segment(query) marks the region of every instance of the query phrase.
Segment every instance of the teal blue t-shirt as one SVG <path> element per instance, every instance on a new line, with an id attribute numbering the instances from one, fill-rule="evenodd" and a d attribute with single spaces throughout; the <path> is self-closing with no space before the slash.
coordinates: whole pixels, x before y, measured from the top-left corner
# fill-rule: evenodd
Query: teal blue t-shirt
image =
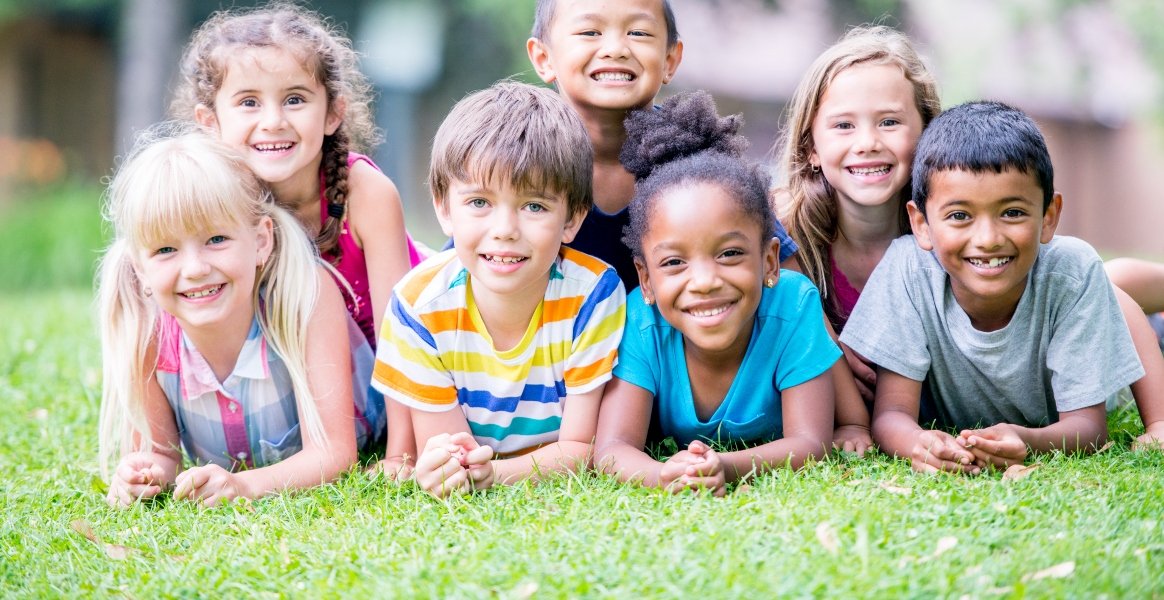
<path id="1" fill-rule="evenodd" d="M 758 443 L 783 437 L 781 391 L 805 382 L 827 371 L 842 354 L 825 329 L 819 293 L 807 278 L 793 271 L 782 270 L 775 288 L 764 288 L 745 357 L 722 403 L 706 422 L 697 417 L 685 360 L 683 335 L 663 319 L 657 308 L 644 303 L 640 290 L 636 290 L 627 297 L 627 319 L 614 376 L 645 389 L 654 395 L 654 410 L 664 437 L 672 436 L 681 447 L 697 439 L 708 441 Z"/>

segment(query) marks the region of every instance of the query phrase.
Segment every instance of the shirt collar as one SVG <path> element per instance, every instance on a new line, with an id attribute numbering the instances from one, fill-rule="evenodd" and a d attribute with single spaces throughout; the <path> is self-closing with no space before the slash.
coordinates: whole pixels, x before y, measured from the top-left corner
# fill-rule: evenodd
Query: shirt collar
<path id="1" fill-rule="evenodd" d="M 183 331 L 180 351 L 181 353 L 183 395 L 187 398 L 197 397 L 209 393 L 227 391 L 217 379 L 205 358 L 193 345 Z M 268 348 L 256 318 L 252 324 L 235 365 L 225 383 L 240 379 L 260 380 L 270 378 L 267 356 Z"/>

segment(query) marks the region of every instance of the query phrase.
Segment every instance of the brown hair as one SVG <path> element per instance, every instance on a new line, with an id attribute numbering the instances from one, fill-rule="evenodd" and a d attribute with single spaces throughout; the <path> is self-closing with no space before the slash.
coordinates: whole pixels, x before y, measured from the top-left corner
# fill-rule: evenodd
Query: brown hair
<path id="1" fill-rule="evenodd" d="M 190 119 L 199 104 L 215 110 L 214 99 L 224 80 L 230 57 L 247 48 L 279 48 L 292 54 L 326 89 L 329 110 L 334 110 L 338 99 L 345 102 L 344 118 L 336 132 L 324 138 L 322 168 L 324 176 L 324 192 L 329 206 L 328 217 L 315 243 L 323 253 L 334 249 L 340 233 L 348 189 L 348 154 L 350 150 L 365 151 L 380 141 L 380 134 L 375 125 L 370 106 L 372 91 L 371 85 L 358 67 L 358 57 L 349 39 L 318 14 L 289 2 L 274 2 L 255 9 L 217 11 L 195 31 L 181 61 L 181 80 L 170 110 L 175 118 Z"/>
<path id="2" fill-rule="evenodd" d="M 535 8 L 535 17 L 530 36 L 543 41 L 547 41 L 556 8 L 557 0 L 537 0 Z M 662 8 L 667 35 L 667 48 L 672 50 L 680 40 L 675 17 L 669 0 L 662 0 Z"/>
<path id="3" fill-rule="evenodd" d="M 592 207 L 592 179 L 593 151 L 587 132 L 580 118 L 558 94 L 549 89 L 511 81 L 501 81 L 458 102 L 441 125 L 434 139 L 429 177 L 430 188 L 435 199 L 443 205 L 448 199 L 450 180 L 490 182 L 507 177 L 514 189 L 552 191 L 565 195 L 570 215 L 584 213 Z"/>
<path id="4" fill-rule="evenodd" d="M 777 148 L 783 147 L 778 161 L 787 177 L 787 188 L 780 193 L 787 201 L 777 208 L 780 218 L 799 247 L 798 258 L 805 273 L 820 290 L 826 313 L 835 325 L 846 316 L 839 314 L 835 298 L 829 249 L 837 236 L 837 208 L 833 190 L 821 172 L 813 172 L 810 157 L 814 149 L 812 127 L 825 91 L 838 74 L 849 67 L 862 64 L 893 65 L 900 67 L 905 78 L 913 85 L 915 101 L 924 127 L 940 112 L 940 104 L 935 81 L 905 35 L 886 26 L 863 26 L 853 28 L 814 61 L 798 85 L 789 104 L 784 127 Z M 908 233 L 909 227 L 904 201 L 900 206 L 899 224 L 900 234 Z M 903 189 L 908 195 L 909 183 Z"/>

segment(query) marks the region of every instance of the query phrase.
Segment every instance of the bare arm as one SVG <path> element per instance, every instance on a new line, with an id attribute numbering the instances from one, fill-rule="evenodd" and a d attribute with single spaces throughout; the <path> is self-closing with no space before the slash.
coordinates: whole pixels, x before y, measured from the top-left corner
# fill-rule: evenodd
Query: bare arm
<path id="1" fill-rule="evenodd" d="M 383 316 L 393 287 L 410 269 L 410 263 L 402 204 L 398 191 L 390 179 L 363 161 L 353 164 L 349 177 L 348 220 L 355 242 L 364 250 L 368 273 L 368 279 L 376 333 L 380 334 Z"/>
<path id="2" fill-rule="evenodd" d="M 647 390 L 615 376 L 606 388 L 599 417 L 595 445 L 595 465 L 601 471 L 614 475 L 622 482 L 637 481 L 647 487 L 658 487 L 663 484 L 659 475 L 664 464 L 653 459 L 644 452 L 653 406 L 653 395 Z"/>
<path id="3" fill-rule="evenodd" d="M 810 380 L 782 391 L 781 400 L 784 429 L 782 438 L 754 447 L 734 452 L 720 453 L 720 460 L 724 463 L 726 480 L 733 481 L 767 470 L 787 465 L 793 469 L 799 469 L 810 457 L 818 459 L 827 454 L 832 437 L 833 403 L 829 401 L 833 396 L 833 381 L 831 372 L 826 372 Z"/>
<path id="4" fill-rule="evenodd" d="M 975 456 L 946 432 L 924 429 L 918 425 L 918 420 L 922 383 L 879 367 L 877 393 L 873 418 L 873 438 L 882 450 L 891 455 L 910 459 L 913 469 L 924 472 L 944 471 L 977 473 L 978 467 L 974 464 Z"/>
<path id="5" fill-rule="evenodd" d="M 156 344 L 151 346 L 145 357 L 143 372 L 152 374 L 145 386 L 144 410 L 152 441 L 152 448 L 138 451 L 140 437 L 125 441 L 122 456 L 112 476 L 106 501 L 115 506 L 127 507 L 137 500 L 154 497 L 173 483 L 181 467 L 180 440 L 174 415 L 153 371 L 156 360 Z"/>

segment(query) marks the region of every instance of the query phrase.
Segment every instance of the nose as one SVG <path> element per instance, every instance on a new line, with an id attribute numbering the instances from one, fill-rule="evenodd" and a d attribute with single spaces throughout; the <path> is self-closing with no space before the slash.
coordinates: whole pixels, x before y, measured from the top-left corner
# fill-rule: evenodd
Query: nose
<path id="1" fill-rule="evenodd" d="M 519 216 L 515 210 L 493 210 L 491 222 L 491 231 L 493 239 L 506 240 L 516 240 L 519 236 L 518 220 Z"/>
<path id="2" fill-rule="evenodd" d="M 208 276 L 210 272 L 210 265 L 201 251 L 188 251 L 183 258 L 182 265 L 182 276 L 188 279 L 195 280 Z"/>
<path id="3" fill-rule="evenodd" d="M 858 152 L 869 152 L 879 150 L 881 147 L 880 132 L 876 126 L 864 125 L 866 126 L 859 126 L 856 135 L 855 147 Z"/>
<path id="4" fill-rule="evenodd" d="M 275 130 L 281 128 L 285 120 L 285 114 L 282 106 L 278 104 L 269 104 L 263 107 L 260 118 L 260 127 L 265 130 Z"/>
<path id="5" fill-rule="evenodd" d="M 719 275 L 718 264 L 712 259 L 705 259 L 703 260 L 694 260 L 689 263 L 688 270 L 689 271 L 688 290 L 694 293 L 704 294 L 712 292 L 718 289 L 722 284 L 722 280 Z"/>
<path id="6" fill-rule="evenodd" d="M 604 34 L 601 49 L 601 57 L 606 58 L 620 59 L 629 57 L 629 50 L 623 36 L 616 34 Z"/>
<path id="7" fill-rule="evenodd" d="M 1002 246 L 1004 242 L 1004 237 L 1002 233 L 1002 229 L 994 219 L 984 218 L 977 220 L 974 226 L 972 241 L 977 248 L 988 251 L 996 250 Z"/>

